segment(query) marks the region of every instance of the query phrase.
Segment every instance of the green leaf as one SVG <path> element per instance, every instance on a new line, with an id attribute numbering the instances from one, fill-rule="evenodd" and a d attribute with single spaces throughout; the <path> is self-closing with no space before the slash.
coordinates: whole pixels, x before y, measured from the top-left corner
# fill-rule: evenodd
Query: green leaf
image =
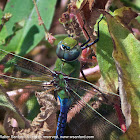
<path id="1" fill-rule="evenodd" d="M 107 22 L 108 22 L 109 30 L 110 33 L 114 43 L 114 47 L 113 56 L 116 62 L 117 70 L 118 68 L 119 77 L 122 81 L 122 84 L 120 85 L 120 89 L 122 85 L 123 86 L 124 92 L 120 91 L 123 96 L 125 97 L 125 91 L 128 102 L 131 106 L 131 119 L 132 121 L 130 126 L 128 130 L 124 136 L 123 135 L 122 139 L 127 138 L 127 139 L 131 139 L 136 138 L 134 139 L 139 139 L 140 135 L 140 89 L 140 43 L 135 37 L 127 28 L 127 27 L 119 22 L 109 14 L 106 14 Z M 124 104 L 123 101 L 122 104 Z"/>
<path id="2" fill-rule="evenodd" d="M 4 12 L 10 12 L 12 15 L 12 17 L 9 22 L 5 25 L 7 29 L 7 36 L 4 38 L 12 36 L 9 41 L 7 46 L 0 46 L 0 48 L 4 49 L 10 52 L 13 51 L 17 54 L 24 56 L 26 54 L 32 50 L 42 39 L 45 35 L 45 32 L 43 27 L 38 25 L 38 19 L 36 11 L 32 1 L 28 0 L 21 1 L 17 0 L 11 0 L 7 5 Z M 55 8 L 56 0 L 48 1 L 46 1 L 38 0 L 37 4 L 42 18 L 45 23 L 47 29 L 49 30 L 53 17 Z M 13 29 L 16 25 L 14 24 L 21 21 L 25 21 L 24 27 L 15 32 L 14 33 Z M 1 33 L 0 36 L 2 35 Z"/>
<path id="3" fill-rule="evenodd" d="M 82 4 L 84 0 L 77 0 L 76 3 L 77 8 L 80 9 L 81 5 Z"/>
<path id="4" fill-rule="evenodd" d="M 4 13 L 11 13 L 12 15 L 12 19 L 11 17 L 10 21 L 5 24 L 5 29 L 2 30 L 0 34 L 0 38 L 3 34 L 3 32 L 7 32 L 6 33 L 3 38 L 6 39 L 6 37 L 11 36 L 13 34 L 14 34 L 13 28 L 15 24 L 22 20 L 26 20 L 27 18 L 30 14 L 31 10 L 33 7 L 32 1 L 25 0 L 25 1 L 12 0 L 8 2 L 5 8 Z"/>
<path id="5" fill-rule="evenodd" d="M 0 19 L 1 19 L 3 15 L 3 13 L 1 9 L 0 10 Z M 0 24 L 1 24 L 1 20 L 0 20 Z"/>
<path id="6" fill-rule="evenodd" d="M 26 117 L 27 119 L 32 120 L 39 114 L 40 110 L 40 105 L 39 105 L 37 100 L 35 96 L 33 96 L 30 98 L 29 99 L 26 104 L 28 111 L 28 113 Z"/>
<path id="7" fill-rule="evenodd" d="M 11 105 L 8 101 L 7 99 L 1 91 L 0 96 L 0 106 L 2 106 L 8 108 L 13 111 L 16 112 L 16 111 Z"/>
<path id="8" fill-rule="evenodd" d="M 14 105 L 13 103 L 8 96 L 6 92 L 2 89 L 1 84 L 0 86 L 0 106 L 4 108 L 6 108 L 4 109 L 8 112 L 6 113 L 12 113 L 13 117 L 17 120 L 20 127 L 22 128 L 26 127 L 25 126 L 28 122 L 21 114 Z"/>
<path id="9" fill-rule="evenodd" d="M 115 93 L 117 92 L 118 84 L 118 77 L 116 68 L 114 60 L 112 56 L 113 48 L 113 43 L 110 35 L 108 29 L 107 24 L 105 20 L 102 20 L 100 23 L 100 35 L 99 42 L 97 44 L 97 53 L 96 51 L 97 58 L 101 73 L 103 82 L 99 84 L 101 84 L 101 86 L 105 86 L 107 89 L 107 90 L 111 91 Z M 103 84 L 105 85 L 102 85 Z"/>
<path id="10" fill-rule="evenodd" d="M 138 0 L 133 1 L 125 0 L 121 0 L 121 2 L 122 2 L 128 7 L 132 7 L 134 9 L 138 11 L 140 11 L 140 1 Z"/>

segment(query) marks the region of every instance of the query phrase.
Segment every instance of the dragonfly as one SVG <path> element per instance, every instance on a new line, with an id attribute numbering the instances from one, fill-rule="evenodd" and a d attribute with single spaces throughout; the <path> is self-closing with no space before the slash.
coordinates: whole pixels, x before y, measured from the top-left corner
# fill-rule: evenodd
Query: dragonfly
<path id="1" fill-rule="evenodd" d="M 119 95 L 105 90 L 87 81 L 78 78 L 80 73 L 80 63 L 77 58 L 80 56 L 82 50 L 96 43 L 99 39 L 99 32 L 98 37 L 94 42 L 90 43 L 89 44 L 90 38 L 79 47 L 77 41 L 71 37 L 67 37 L 62 41 L 60 41 L 57 47 L 56 52 L 58 58 L 56 62 L 54 70 L 52 70 L 45 66 L 39 63 L 24 57 L 14 54 L 3 49 L 0 49 L 0 64 L 13 70 L 13 76 L 9 76 L 4 74 L 0 74 L 1 86 L 6 92 L 10 90 L 14 87 L 14 89 L 25 88 L 29 87 L 40 91 L 44 91 L 50 89 L 54 89 L 54 96 L 59 99 L 60 105 L 60 111 L 57 124 L 56 139 L 62 139 L 65 134 L 67 123 L 71 129 L 68 135 L 72 135 L 74 134 L 79 136 L 81 134 L 78 130 L 82 129 L 82 125 L 88 123 L 92 124 L 94 121 L 95 125 L 91 131 L 87 129 L 89 136 L 93 136 L 96 140 L 101 139 L 100 134 L 104 133 L 102 139 L 106 139 L 115 138 L 113 130 L 117 130 L 119 133 L 123 133 L 120 127 L 113 123 L 104 116 L 107 116 L 107 111 L 102 111 L 95 107 L 93 107 L 96 102 L 100 102 L 101 98 L 107 102 L 114 97 L 119 98 Z M 72 110 L 72 107 L 77 105 L 80 107 L 80 115 L 83 121 L 81 122 L 72 120 L 68 122 L 67 114 Z M 18 73 L 17 72 L 21 73 L 22 77 L 17 77 L 19 76 L 14 73 Z M 7 86 L 4 81 L 9 81 Z M 97 124 L 99 120 L 102 124 Z M 98 23 L 98 29 L 99 27 L 99 23 L 101 20 Z M 95 133 L 92 131 L 97 130 Z M 28 76 L 31 74 L 33 76 Z M 106 129 L 105 131 L 104 126 Z"/>

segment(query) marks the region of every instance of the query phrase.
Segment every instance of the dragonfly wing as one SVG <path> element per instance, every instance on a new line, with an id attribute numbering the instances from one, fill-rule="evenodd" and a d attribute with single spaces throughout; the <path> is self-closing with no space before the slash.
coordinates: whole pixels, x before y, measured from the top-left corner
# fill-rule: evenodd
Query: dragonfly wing
<path id="1" fill-rule="evenodd" d="M 117 97 L 118 96 L 119 98 L 119 95 L 115 93 L 111 92 L 108 91 L 93 84 L 89 82 L 85 81 L 84 80 L 71 77 L 67 77 L 67 75 L 65 78 L 69 86 L 71 86 L 77 89 L 78 90 L 79 89 L 87 91 L 86 90 L 89 92 L 90 91 L 97 91 L 95 92 L 110 96 L 116 96 Z M 84 93 L 79 94 L 82 96 L 83 94 Z"/>
<path id="2" fill-rule="evenodd" d="M 46 77 L 44 75 L 43 79 L 42 77 L 36 77 L 22 78 L 18 78 L 14 77 L 1 74 L 0 75 L 0 85 L 2 86 L 8 91 L 19 89 L 29 89 L 42 91 L 47 89 L 53 86 L 51 83 L 45 80 L 42 80 Z"/>
<path id="3" fill-rule="evenodd" d="M 106 100 L 106 96 L 104 97 L 98 90 L 99 88 L 92 84 L 79 79 L 67 77 L 67 84 L 68 90 L 70 93 L 71 97 L 73 101 L 73 104 L 69 112 L 68 111 L 68 116 L 67 121 L 70 127 L 70 131 L 72 132 L 72 135 L 86 135 L 92 136 L 97 140 L 107 139 L 107 140 L 111 138 L 118 139 L 116 135 L 113 133 L 119 132 L 120 134 L 122 133 L 121 129 L 118 125 L 117 117 L 114 110 L 112 106 L 102 101 Z M 113 95 L 116 95 L 110 92 L 108 96 L 107 94 L 107 99 L 112 98 Z M 103 92 L 103 88 L 101 91 Z"/>
<path id="4" fill-rule="evenodd" d="M 0 65 L 4 67 L 4 69 L 0 74 L 0 82 L 2 86 L 8 90 L 23 88 L 37 89 L 44 90 L 44 87 L 47 87 L 48 83 L 52 81 L 50 80 L 53 80 L 53 75 L 52 77 L 53 72 L 48 68 L 39 63 L 38 63 L 34 61 L 12 53 L 10 53 L 4 50 L 0 49 Z M 6 72 L 6 75 L 3 74 Z M 11 76 L 6 76 L 9 75 Z"/>
<path id="5" fill-rule="evenodd" d="M 27 116 L 35 117 L 40 110 L 40 106 L 38 104 L 37 99 L 33 100 L 34 94 L 36 91 L 48 90 L 53 91 L 55 87 L 50 83 L 53 79 L 53 71 L 52 71 L 48 68 L 36 62 L 31 60 L 6 51 L 1 49 L 0 50 L 0 66 L 1 66 L 5 67 L 3 68 L 5 69 L 0 71 L 0 86 L 3 88 L 0 88 L 0 97 L 1 103 L 0 105 L 14 111 L 14 112 L 18 112 L 18 110 L 23 111 L 25 111 L 21 113 Z M 36 108 L 31 108 L 31 106 L 29 105 L 25 105 L 25 103 L 30 102 Z M 14 103 L 10 103 L 10 99 L 14 101 Z M 32 115 L 28 115 L 32 113 L 34 114 Z M 36 111 L 33 110 L 36 109 Z"/>
<path id="6" fill-rule="evenodd" d="M 17 71 L 19 75 L 21 71 L 22 73 L 22 77 L 29 77 L 29 75 L 33 75 L 38 77 L 42 76 L 46 76 L 44 77 L 48 79 L 51 78 L 52 78 L 53 71 L 50 70 L 50 69 L 39 63 L 29 59 L 23 57 L 6 51 L 1 49 L 0 50 L 0 65 L 4 65 L 6 73 L 7 72 L 12 72 L 14 75 Z M 16 75 L 13 76 L 16 77 Z"/>

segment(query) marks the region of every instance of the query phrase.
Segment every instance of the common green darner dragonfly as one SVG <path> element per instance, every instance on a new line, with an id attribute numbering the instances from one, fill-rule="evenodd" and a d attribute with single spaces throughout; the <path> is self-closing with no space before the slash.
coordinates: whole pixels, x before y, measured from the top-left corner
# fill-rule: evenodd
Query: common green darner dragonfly
<path id="1" fill-rule="evenodd" d="M 69 106 L 73 106 L 77 104 L 81 107 L 80 112 L 83 122 L 78 123 L 78 121 L 76 121 L 77 124 L 73 125 L 75 121 L 72 120 L 72 123 L 69 123 L 70 128 L 72 133 L 66 135 L 72 135 L 74 134 L 79 136 L 81 133 L 76 130 L 82 129 L 82 124 L 91 123 L 95 123 L 92 131 L 87 128 L 88 133 L 83 132 L 87 135 L 93 136 L 92 139 L 109 139 L 115 137 L 112 133 L 115 128 L 117 131 L 122 132 L 122 131 L 117 125 L 113 124 L 110 120 L 106 119 L 107 111 L 101 111 L 100 113 L 92 106 L 94 102 L 99 101 L 101 96 L 103 100 L 104 99 L 109 100 L 114 96 L 119 97 L 119 95 L 106 91 L 86 81 L 79 79 L 78 78 L 80 71 L 80 62 L 76 58 L 80 55 L 79 48 L 76 41 L 73 38 L 69 37 L 63 40 L 58 44 L 57 53 L 58 57 L 62 59 L 57 59 L 54 71 L 53 71 L 41 64 L 31 60 L 6 51 L 7 50 L 0 49 L 0 64 L 4 64 L 6 68 L 7 67 L 11 67 L 13 72 L 13 76 L 8 76 L 0 73 L 1 81 L 0 85 L 8 91 L 11 90 L 12 85 L 17 89 L 22 87 L 23 89 L 27 86 L 36 90 L 42 91 L 47 89 L 52 88 L 57 92 L 57 96 L 60 102 L 60 113 L 58 119 L 56 134 L 56 139 L 62 139 L 65 134 L 65 130 L 67 119 L 67 113 L 71 110 Z M 83 46 L 83 49 L 97 42 L 98 38 L 96 41 L 91 44 L 86 45 L 89 41 L 80 46 L 80 50 Z M 23 77 L 22 78 L 16 77 L 15 72 L 21 72 Z M 101 123 L 102 121 L 101 126 L 98 126 L 98 119 Z M 100 138 L 100 133 L 104 133 L 102 138 Z M 8 85 L 5 84 L 4 80 L 8 81 Z M 76 55 L 72 56 L 76 51 Z M 97 130 L 96 132 L 92 132 L 95 130 Z M 64 59 L 65 61 L 60 60 Z M 69 59 L 70 57 L 71 55 L 71 59 Z M 31 74 L 32 76 L 28 76 Z M 105 131 L 104 126 L 106 129 Z M 60 52 L 63 51 L 63 53 Z"/>

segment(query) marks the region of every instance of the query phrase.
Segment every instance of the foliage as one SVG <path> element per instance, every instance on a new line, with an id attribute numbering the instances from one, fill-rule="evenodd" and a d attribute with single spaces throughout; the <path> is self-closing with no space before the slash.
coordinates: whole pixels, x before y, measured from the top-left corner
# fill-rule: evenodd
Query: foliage
<path id="1" fill-rule="evenodd" d="M 13 15 L 12 16 L 9 21 L 5 24 L 0 33 L 0 39 L 2 43 L 3 41 L 5 42 L 1 44 L 0 48 L 3 48 L 6 44 L 6 50 L 10 52 L 16 52 L 14 53 L 19 54 L 22 56 L 26 55 L 28 53 L 43 39 L 44 35 L 44 29 L 38 25 L 37 14 L 34 6 L 32 1 L 27 0 L 25 1 L 13 1 L 13 0 L 8 2 L 3 13 L 10 13 Z M 55 8 L 56 0 L 48 1 L 41 1 L 41 0 L 37 3 L 40 10 L 40 13 L 42 17 L 45 22 L 46 28 L 48 29 L 50 28 L 54 13 Z"/>
<path id="2" fill-rule="evenodd" d="M 79 1 L 73 2 L 68 5 L 68 11 L 62 14 L 62 16 L 60 19 L 61 23 L 65 26 L 68 34 L 72 34 L 78 40 L 82 39 L 83 42 L 84 38 L 78 33 L 82 31 L 86 39 L 88 39 L 88 33 L 92 41 L 94 41 L 96 37 L 93 35 L 94 29 L 96 30 L 97 26 L 95 25 L 98 18 L 101 18 L 99 14 L 104 14 L 104 18 L 100 24 L 100 38 L 96 48 L 93 45 L 90 50 L 96 52 L 97 60 L 100 69 L 101 77 L 100 81 L 100 85 L 110 91 L 117 93 L 119 88 L 119 93 L 121 98 L 122 111 L 126 120 L 126 126 L 130 128 L 128 130 L 121 139 L 130 139 L 134 138 L 136 139 L 140 137 L 140 108 L 139 110 L 140 102 L 140 90 L 139 86 L 140 82 L 139 78 L 140 72 L 140 59 L 139 55 L 140 51 L 139 47 L 140 45 L 139 39 L 140 29 L 140 23 L 139 25 L 140 18 L 136 12 L 140 12 L 139 1 L 136 1 L 136 3 L 132 3 L 128 0 L 115 1 L 110 4 L 109 5 L 107 0 L 98 1 L 87 0 L 85 1 L 81 0 Z M 32 1 L 27 0 L 21 1 L 16 0 L 12 0 L 7 3 L 4 11 L 0 11 L 0 15 L 2 18 L 5 13 L 11 13 L 13 16 L 4 23 L 1 22 L 0 35 L 0 48 L 19 55 L 24 56 L 28 54 L 41 42 L 45 35 L 43 27 L 38 25 L 37 14 L 33 5 Z M 37 5 L 42 18 L 48 31 L 51 27 L 55 28 L 52 22 L 55 12 L 56 0 L 48 1 L 50 0 L 38 0 Z M 2 89 L 0 101 L 0 105 L 4 107 L 8 108 L 16 113 L 16 109 L 7 101 L 2 92 L 6 92 Z M 56 40 L 54 44 L 56 46 L 59 40 L 60 40 L 66 36 L 61 34 L 56 33 Z M 52 48 L 50 44 L 45 42 L 48 48 Z M 83 25 L 87 31 L 87 34 L 83 29 Z M 5 84 L 2 79 L 0 84 Z M 4 56 L 0 56 L 1 61 Z M 123 6 L 128 6 L 133 8 L 125 7 Z M 105 6 L 108 11 L 105 11 Z M 88 53 L 87 57 L 91 56 Z M 92 60 L 92 67 L 94 65 Z M 53 33 L 56 32 L 52 29 Z M 21 126 L 25 125 L 24 122 Z M 131 112 L 130 109 L 129 104 L 131 107 Z M 34 108 L 28 110 L 34 110 Z M 17 117 L 21 119 L 21 116 Z M 36 107 L 36 102 L 34 106 Z M 88 63 L 88 60 L 85 62 Z"/>

